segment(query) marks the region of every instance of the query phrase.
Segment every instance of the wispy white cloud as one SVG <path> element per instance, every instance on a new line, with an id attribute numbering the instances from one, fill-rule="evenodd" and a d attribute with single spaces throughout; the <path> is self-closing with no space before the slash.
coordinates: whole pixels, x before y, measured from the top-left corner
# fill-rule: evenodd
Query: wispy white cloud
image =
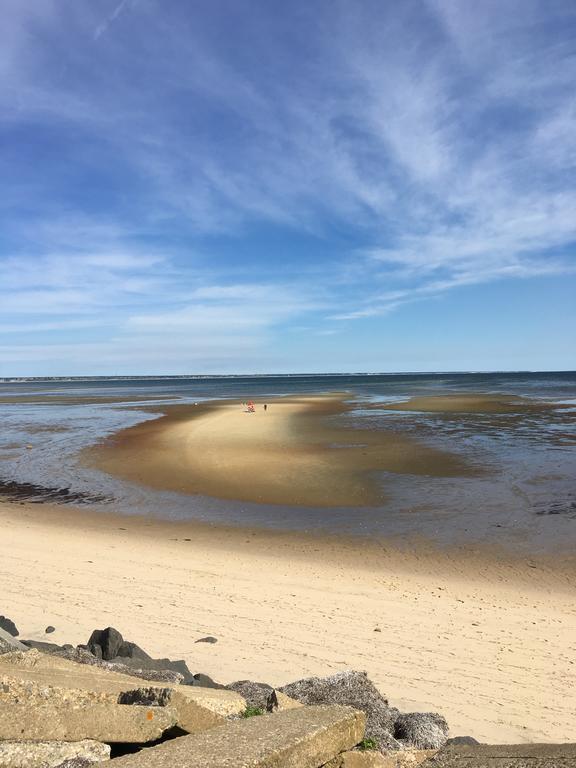
<path id="1" fill-rule="evenodd" d="M 0 205 L 10 243 L 0 261 L 0 283 L 5 291 L 0 308 L 0 328 L 4 333 L 86 327 L 99 316 L 107 329 L 112 316 L 118 329 L 110 348 L 123 349 L 128 339 L 139 352 L 156 327 L 179 338 L 197 331 L 223 353 L 246 343 L 263 345 L 277 327 L 307 316 L 353 319 L 375 317 L 470 286 L 572 273 L 576 238 L 576 194 L 572 173 L 576 160 L 576 62 L 564 30 L 576 22 L 575 10 L 565 3 L 546 6 L 539 0 L 485 1 L 473 10 L 456 0 L 428 0 L 391 4 L 374 2 L 305 6 L 270 14 L 265 3 L 249 14 L 230 7 L 225 19 L 216 7 L 191 15 L 185 4 L 167 5 L 157 0 L 62 4 L 49 0 L 25 3 L 8 0 L 0 40 L 0 121 L 8 130 L 43 128 L 42 141 L 54 140 L 63 157 L 51 174 L 12 172 L 8 156 L 0 167 L 12 181 Z M 306 258 L 300 260 L 301 279 L 282 277 L 283 262 L 273 250 L 265 256 L 251 255 L 252 231 L 271 225 L 330 244 L 332 236 L 351 243 L 347 257 L 339 250 L 315 287 L 308 278 Z M 213 235 L 237 238 L 238 253 L 211 251 Z M 97 201 L 92 211 L 84 196 L 94 177 Z M 268 270 L 265 277 L 254 279 L 255 264 Z M 201 242 L 201 256 L 188 243 Z"/>
<path id="2" fill-rule="evenodd" d="M 120 15 L 124 11 L 130 6 L 134 7 L 137 1 L 138 0 L 122 0 L 107 17 L 105 20 L 96 27 L 93 37 L 96 40 L 102 36 Z"/>

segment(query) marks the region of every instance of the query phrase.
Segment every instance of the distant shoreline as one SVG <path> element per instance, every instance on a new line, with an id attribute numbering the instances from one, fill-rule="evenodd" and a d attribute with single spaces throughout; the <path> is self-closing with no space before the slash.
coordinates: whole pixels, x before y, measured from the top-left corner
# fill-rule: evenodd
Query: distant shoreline
<path id="1" fill-rule="evenodd" d="M 108 380 L 112 381 L 157 380 L 176 380 L 189 379 L 193 380 L 214 379 L 248 379 L 271 378 L 328 377 L 397 376 L 430 376 L 453 375 L 463 376 L 470 375 L 503 375 L 574 374 L 576 371 L 569 369 L 559 370 L 476 370 L 456 371 L 452 370 L 442 371 L 420 371 L 364 372 L 360 371 L 354 372 L 290 373 L 249 373 L 227 374 L 170 374 L 120 375 L 28 376 L 16 376 L 0 377 L 0 383 L 36 382 L 97 381 Z"/>

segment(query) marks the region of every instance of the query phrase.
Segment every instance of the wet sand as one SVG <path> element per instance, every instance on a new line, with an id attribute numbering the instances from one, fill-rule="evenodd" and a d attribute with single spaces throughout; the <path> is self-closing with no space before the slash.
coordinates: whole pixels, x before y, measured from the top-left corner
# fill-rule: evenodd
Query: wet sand
<path id="1" fill-rule="evenodd" d="M 310 507 L 355 507 L 382 504 L 386 491 L 376 476 L 376 471 L 437 477 L 469 477 L 481 475 L 484 470 L 455 453 L 440 450 L 394 431 L 345 428 L 326 418 L 347 412 L 349 407 L 343 394 L 325 396 L 278 398 L 268 401 L 268 411 L 258 402 L 255 413 L 250 413 L 237 401 L 211 402 L 193 406 L 163 406 L 164 416 L 122 431 L 103 443 L 82 453 L 85 464 L 121 478 L 154 488 L 242 501 Z"/>
<path id="2" fill-rule="evenodd" d="M 160 397 L 152 395 L 148 396 L 140 395 L 127 396 L 123 397 L 115 395 L 113 396 L 96 396 L 50 395 L 43 394 L 35 395 L 28 394 L 18 395 L 4 395 L 0 393 L 0 405 L 4 404 L 17 405 L 43 405 L 41 406 L 84 405 L 117 404 L 152 404 L 157 403 Z M 161 398 L 162 401 L 175 401 L 179 399 L 178 396 L 168 395 Z"/>
<path id="3" fill-rule="evenodd" d="M 520 558 L 472 547 L 451 550 L 435 549 L 421 541 L 408 544 L 356 538 L 317 536 L 123 517 L 53 506 L 0 503 L 0 578 L 2 586 L 2 612 L 15 620 L 23 637 L 78 644 L 86 641 L 92 629 L 112 625 L 153 655 L 186 659 L 194 672 L 202 671 L 225 683 L 243 677 L 279 685 L 310 674 L 326 675 L 348 668 L 364 669 L 394 704 L 405 710 L 443 712 L 454 734 L 467 734 L 488 742 L 573 741 L 576 700 L 576 621 L 574 560 L 563 562 Z M 215 645 L 194 642 L 207 634 L 219 638 Z M 47 638 L 43 629 L 51 623 L 57 631 Z"/>
<path id="4" fill-rule="evenodd" d="M 523 397 L 510 395 L 472 393 L 468 394 L 455 393 L 436 396 L 415 397 L 403 402 L 398 402 L 390 404 L 374 404 L 369 407 L 381 410 L 449 413 L 506 414 L 526 414 L 573 407 L 565 404 L 542 402 Z"/>

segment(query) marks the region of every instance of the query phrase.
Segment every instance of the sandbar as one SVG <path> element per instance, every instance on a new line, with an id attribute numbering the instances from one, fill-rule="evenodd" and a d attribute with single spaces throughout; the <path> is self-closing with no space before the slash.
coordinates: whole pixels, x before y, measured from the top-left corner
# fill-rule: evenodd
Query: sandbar
<path id="1" fill-rule="evenodd" d="M 211 402 L 192 405 L 163 406 L 164 413 L 161 417 L 124 430 L 83 453 L 83 462 L 104 472 L 150 487 L 190 494 L 269 504 L 317 507 L 353 507 L 379 505 L 385 500 L 385 487 L 378 473 L 386 472 L 439 477 L 468 477 L 482 474 L 484 470 L 457 453 L 438 449 L 397 431 L 347 428 L 333 419 L 351 408 L 342 394 L 321 396 L 276 398 L 268 401 L 266 411 L 263 403 L 257 403 L 255 412 L 251 413 L 238 401 Z"/>
<path id="2" fill-rule="evenodd" d="M 401 411 L 457 413 L 514 414 L 527 414 L 537 412 L 545 412 L 556 409 L 567 408 L 571 406 L 560 403 L 551 403 L 513 395 L 499 394 L 467 393 L 454 393 L 441 395 L 413 397 L 406 401 L 383 404 L 375 404 L 368 407 L 384 410 Z"/>

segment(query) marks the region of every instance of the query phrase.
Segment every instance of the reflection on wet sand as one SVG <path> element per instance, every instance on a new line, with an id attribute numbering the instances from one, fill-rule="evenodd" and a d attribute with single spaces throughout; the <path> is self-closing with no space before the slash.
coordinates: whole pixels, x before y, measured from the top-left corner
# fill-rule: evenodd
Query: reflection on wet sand
<path id="1" fill-rule="evenodd" d="M 571 405 L 532 400 L 524 397 L 509 395 L 465 393 L 467 394 L 455 393 L 436 396 L 413 397 L 406 401 L 383 404 L 379 403 L 369 406 L 375 409 L 399 411 L 458 413 L 525 414 L 550 411 L 557 409 L 569 409 Z"/>
<path id="2" fill-rule="evenodd" d="M 84 453 L 85 461 L 103 471 L 150 487 L 215 497 L 273 504 L 316 506 L 372 506 L 383 502 L 383 491 L 375 473 L 382 472 L 438 477 L 470 477 L 482 475 L 483 469 L 455 453 L 432 447 L 412 437 L 388 430 L 353 429 L 328 421 L 326 417 L 344 413 L 350 409 L 342 395 L 272 399 L 266 412 L 261 404 L 251 414 L 237 402 L 221 402 L 168 408 L 164 417 L 123 431 L 99 446 Z"/>

